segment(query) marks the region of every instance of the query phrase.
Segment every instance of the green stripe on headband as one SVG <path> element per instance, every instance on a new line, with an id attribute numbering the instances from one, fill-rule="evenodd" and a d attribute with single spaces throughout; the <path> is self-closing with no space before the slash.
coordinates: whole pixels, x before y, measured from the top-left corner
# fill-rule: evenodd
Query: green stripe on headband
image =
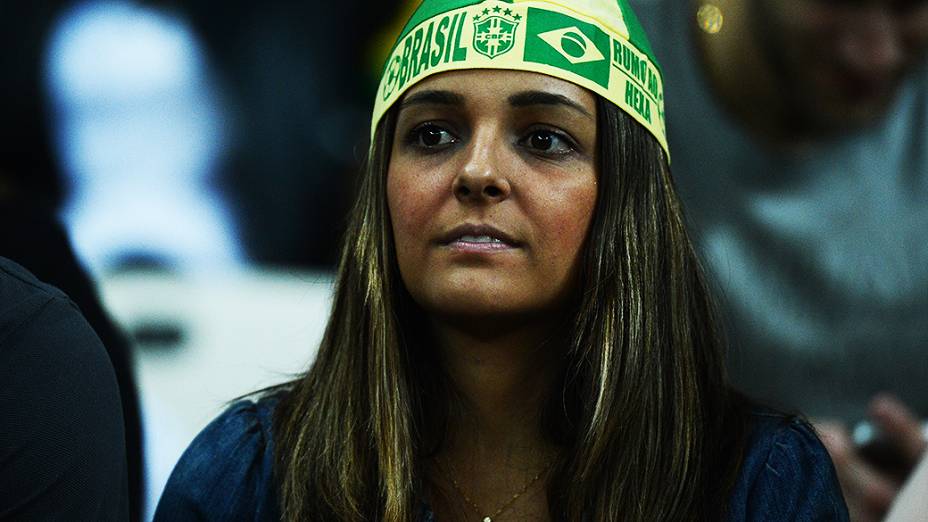
<path id="1" fill-rule="evenodd" d="M 654 135 L 669 157 L 665 131 L 662 74 L 640 25 L 625 0 L 563 0 L 559 2 L 536 0 L 518 1 L 424 0 L 403 31 L 386 63 L 376 97 L 371 130 L 372 134 L 382 116 L 410 87 L 428 76 L 442 72 L 465 69 L 501 69 L 537 72 L 563 79 L 593 91 L 620 107 Z"/>

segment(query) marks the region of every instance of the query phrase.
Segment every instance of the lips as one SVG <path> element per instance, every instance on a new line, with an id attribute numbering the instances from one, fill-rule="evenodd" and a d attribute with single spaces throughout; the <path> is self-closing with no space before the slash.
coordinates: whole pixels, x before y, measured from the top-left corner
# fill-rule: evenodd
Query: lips
<path id="1" fill-rule="evenodd" d="M 857 103 L 872 103 L 888 99 L 896 89 L 901 75 L 897 73 L 886 71 L 878 72 L 861 70 L 837 66 L 830 67 L 824 66 L 817 71 L 817 77 L 813 77 L 819 85 L 821 92 L 826 93 L 832 93 L 831 96 L 841 101 L 851 101 Z"/>
<path id="2" fill-rule="evenodd" d="M 488 225 L 465 224 L 455 227 L 442 235 L 439 239 L 440 245 L 482 250 L 493 250 L 519 247 L 520 243 L 509 234 L 495 227 Z"/>

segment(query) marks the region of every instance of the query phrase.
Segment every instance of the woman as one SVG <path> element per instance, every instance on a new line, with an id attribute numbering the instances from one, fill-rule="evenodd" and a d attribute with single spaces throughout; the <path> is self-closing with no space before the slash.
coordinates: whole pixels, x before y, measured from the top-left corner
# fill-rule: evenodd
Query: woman
<path id="1" fill-rule="evenodd" d="M 625 1 L 593 0 L 572 2 L 570 7 L 534 1 L 509 3 L 426 0 L 406 27 L 386 67 L 376 103 L 370 159 L 344 245 L 329 323 L 315 362 L 304 377 L 280 387 L 258 402 L 238 402 L 204 430 L 177 465 L 160 504 L 156 520 L 190 519 L 452 521 L 477 520 L 715 520 L 721 519 L 845 520 L 846 513 L 828 456 L 805 423 L 767 413 L 751 413 L 727 388 L 710 299 L 683 226 L 665 155 L 659 72 Z"/>

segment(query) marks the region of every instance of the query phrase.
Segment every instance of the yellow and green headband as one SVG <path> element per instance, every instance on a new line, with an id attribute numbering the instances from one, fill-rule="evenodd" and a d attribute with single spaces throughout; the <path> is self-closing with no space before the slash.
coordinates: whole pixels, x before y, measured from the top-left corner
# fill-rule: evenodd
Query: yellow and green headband
<path id="1" fill-rule="evenodd" d="M 382 116 L 412 85 L 433 74 L 460 69 L 501 69 L 539 72 L 568 81 L 588 89 L 613 103 L 630 115 L 654 135 L 669 157 L 665 130 L 662 74 L 643 30 L 626 0 L 565 0 L 555 1 L 533 0 L 424 0 L 402 31 L 387 60 L 376 96 L 372 124 L 372 134 Z"/>

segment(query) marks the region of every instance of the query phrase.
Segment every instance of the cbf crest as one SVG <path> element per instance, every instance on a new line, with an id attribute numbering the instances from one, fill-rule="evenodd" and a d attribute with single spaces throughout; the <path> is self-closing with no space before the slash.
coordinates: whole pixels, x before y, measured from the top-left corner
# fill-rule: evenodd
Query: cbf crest
<path id="1" fill-rule="evenodd" d="M 474 32 L 473 47 L 477 52 L 486 56 L 491 59 L 507 52 L 513 48 L 517 29 L 522 16 L 514 12 L 509 8 L 503 8 L 498 5 L 492 8 L 484 8 L 481 12 L 474 16 Z"/>

